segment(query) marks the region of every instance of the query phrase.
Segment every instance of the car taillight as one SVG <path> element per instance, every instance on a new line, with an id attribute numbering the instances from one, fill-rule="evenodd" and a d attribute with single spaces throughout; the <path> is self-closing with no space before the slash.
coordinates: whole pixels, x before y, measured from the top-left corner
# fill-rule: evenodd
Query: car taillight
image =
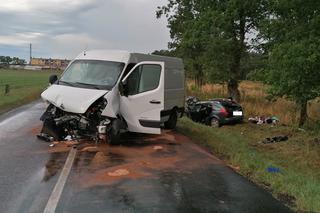
<path id="1" fill-rule="evenodd" d="M 221 108 L 220 111 L 220 113 L 224 115 L 224 116 L 228 116 L 229 114 L 225 108 Z"/>

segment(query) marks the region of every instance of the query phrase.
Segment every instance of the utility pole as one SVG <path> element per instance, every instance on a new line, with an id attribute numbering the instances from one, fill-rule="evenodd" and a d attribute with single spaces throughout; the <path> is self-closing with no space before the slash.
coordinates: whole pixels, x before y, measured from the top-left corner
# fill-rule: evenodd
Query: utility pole
<path id="1" fill-rule="evenodd" d="M 29 49 L 30 53 L 29 51 L 30 55 L 30 58 L 29 65 L 31 65 L 32 55 L 32 44 L 30 42 L 30 51 Z"/>

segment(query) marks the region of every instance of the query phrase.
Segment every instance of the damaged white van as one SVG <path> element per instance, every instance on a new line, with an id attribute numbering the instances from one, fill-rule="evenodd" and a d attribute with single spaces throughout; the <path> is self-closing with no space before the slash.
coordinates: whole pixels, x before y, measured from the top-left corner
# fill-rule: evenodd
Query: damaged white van
<path id="1" fill-rule="evenodd" d="M 59 79 L 56 75 L 50 76 L 49 81 L 51 85 L 41 94 L 42 99 L 46 101 L 49 105 L 46 111 L 41 117 L 43 124 L 42 133 L 56 140 L 62 140 L 69 135 L 75 138 L 80 137 L 89 137 L 96 140 L 105 140 L 112 144 L 118 143 L 121 132 L 126 131 L 142 133 L 161 134 L 161 127 L 172 129 L 176 126 L 177 118 L 183 116 L 185 99 L 185 76 L 183 62 L 178 58 L 109 50 L 93 50 L 82 53 L 71 62 Z"/>

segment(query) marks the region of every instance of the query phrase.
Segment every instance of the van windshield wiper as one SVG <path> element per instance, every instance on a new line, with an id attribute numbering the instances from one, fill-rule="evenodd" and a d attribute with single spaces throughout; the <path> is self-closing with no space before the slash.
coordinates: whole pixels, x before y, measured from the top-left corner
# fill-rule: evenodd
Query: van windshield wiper
<path id="1" fill-rule="evenodd" d="M 74 82 L 77 84 L 86 85 L 84 86 L 89 86 L 95 89 L 100 89 L 102 88 L 96 85 L 86 83 L 80 82 Z"/>
<path id="2" fill-rule="evenodd" d="M 74 87 L 74 83 L 72 82 L 70 82 L 62 81 L 60 79 L 59 84 L 60 82 L 67 85 L 72 86 Z"/>

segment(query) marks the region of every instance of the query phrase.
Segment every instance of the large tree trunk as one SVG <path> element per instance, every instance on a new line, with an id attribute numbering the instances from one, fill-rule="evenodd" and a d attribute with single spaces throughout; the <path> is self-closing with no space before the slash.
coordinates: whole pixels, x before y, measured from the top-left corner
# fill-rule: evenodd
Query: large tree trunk
<path id="1" fill-rule="evenodd" d="M 195 67 L 197 75 L 195 77 L 196 82 L 196 86 L 200 88 L 202 85 L 203 87 L 204 81 L 204 74 L 202 70 L 201 66 L 197 65 L 195 65 Z"/>
<path id="2" fill-rule="evenodd" d="M 230 97 L 237 102 L 240 102 L 240 92 L 238 88 L 238 81 L 234 79 L 230 79 L 228 82 L 227 86 L 229 97 Z"/>
<path id="3" fill-rule="evenodd" d="M 300 114 L 299 127 L 302 127 L 305 123 L 307 119 L 307 101 L 304 101 L 300 103 Z"/>
<path id="4" fill-rule="evenodd" d="M 241 97 L 240 92 L 238 88 L 241 74 L 241 61 L 245 47 L 245 30 L 246 28 L 245 23 L 246 25 L 245 16 L 243 10 L 240 10 L 239 15 L 239 30 L 238 34 L 236 29 L 234 29 L 234 43 L 235 45 L 233 55 L 233 62 L 231 66 L 231 77 L 228 82 L 228 90 L 229 96 L 233 99 L 238 102 L 240 102 Z"/>

